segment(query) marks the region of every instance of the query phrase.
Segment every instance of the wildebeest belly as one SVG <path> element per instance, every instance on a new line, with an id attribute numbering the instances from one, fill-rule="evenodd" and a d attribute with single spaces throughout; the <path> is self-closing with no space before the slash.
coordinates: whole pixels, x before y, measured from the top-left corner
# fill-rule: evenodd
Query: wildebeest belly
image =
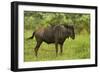
<path id="1" fill-rule="evenodd" d="M 50 37 L 46 37 L 42 40 L 45 42 L 49 44 L 54 43 L 57 41 L 57 43 L 62 44 L 65 40 L 65 38 L 61 38 L 55 39 L 57 38 L 53 37 L 48 36 Z"/>
<path id="2" fill-rule="evenodd" d="M 55 41 L 55 40 L 53 36 L 45 36 L 43 39 L 44 42 L 48 43 L 48 44 L 56 42 Z"/>

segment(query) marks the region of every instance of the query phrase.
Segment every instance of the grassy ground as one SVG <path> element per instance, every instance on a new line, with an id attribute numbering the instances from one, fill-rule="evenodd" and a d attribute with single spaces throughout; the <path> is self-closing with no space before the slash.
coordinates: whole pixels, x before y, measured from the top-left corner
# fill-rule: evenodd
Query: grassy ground
<path id="1" fill-rule="evenodd" d="M 56 56 L 55 49 L 55 45 L 53 44 L 49 44 L 49 45 L 45 43 L 42 43 L 41 47 L 39 48 L 38 57 L 38 58 L 35 57 L 33 49 L 35 47 L 36 41 L 35 43 L 35 38 L 31 40 L 26 40 L 26 38 L 30 37 L 32 35 L 32 31 L 25 31 L 24 34 L 25 38 L 24 36 L 24 61 L 26 62 L 37 61 L 41 61 L 56 60 L 63 60 L 78 59 L 85 59 L 90 58 L 90 39 L 89 35 L 76 35 L 76 36 L 75 40 L 70 39 L 66 39 L 66 40 L 63 47 L 63 55 L 58 54 L 57 58 Z"/>

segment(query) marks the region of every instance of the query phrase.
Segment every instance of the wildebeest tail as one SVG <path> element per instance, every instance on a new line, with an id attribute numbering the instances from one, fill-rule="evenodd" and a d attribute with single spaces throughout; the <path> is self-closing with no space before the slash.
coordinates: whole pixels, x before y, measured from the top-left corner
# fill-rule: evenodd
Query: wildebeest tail
<path id="1" fill-rule="evenodd" d="M 35 33 L 34 31 L 32 35 L 32 36 L 26 39 L 28 40 L 33 38 Z"/>

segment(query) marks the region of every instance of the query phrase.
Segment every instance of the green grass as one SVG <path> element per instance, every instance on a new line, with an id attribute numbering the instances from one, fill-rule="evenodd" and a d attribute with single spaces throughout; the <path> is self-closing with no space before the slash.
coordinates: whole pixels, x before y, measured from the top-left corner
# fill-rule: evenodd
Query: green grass
<path id="1" fill-rule="evenodd" d="M 85 59 L 90 58 L 90 38 L 88 34 L 84 35 L 76 35 L 75 40 L 70 39 L 66 39 L 66 40 L 63 46 L 63 55 L 60 55 L 60 50 L 58 56 L 56 56 L 55 50 L 55 46 L 54 44 L 50 44 L 42 43 L 41 47 L 39 49 L 38 54 L 38 58 L 35 57 L 33 49 L 35 46 L 36 45 L 35 38 L 31 40 L 26 40 L 26 38 L 30 37 L 32 35 L 32 31 L 25 30 L 24 35 L 25 36 L 24 39 L 24 60 L 25 62 L 38 61 L 43 61 L 58 60 L 64 60 L 79 59 Z"/>

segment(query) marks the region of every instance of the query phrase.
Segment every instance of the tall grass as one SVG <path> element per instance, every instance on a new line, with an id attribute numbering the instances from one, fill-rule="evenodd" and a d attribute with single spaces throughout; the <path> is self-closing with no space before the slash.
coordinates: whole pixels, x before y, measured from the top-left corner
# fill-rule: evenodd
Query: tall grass
<path id="1" fill-rule="evenodd" d="M 26 38 L 30 37 L 32 35 L 32 31 L 30 30 L 25 30 L 24 33 L 24 61 L 28 62 L 35 61 L 43 61 L 58 60 L 64 60 L 79 59 L 85 59 L 90 58 L 90 39 L 89 34 L 83 35 L 76 35 L 75 40 L 73 40 L 70 38 L 71 39 L 66 39 L 65 43 L 64 41 L 63 50 L 63 55 L 58 54 L 58 56 L 56 56 L 55 47 L 55 45 L 53 44 L 48 44 L 44 42 L 42 44 L 39 49 L 38 54 L 38 58 L 35 57 L 34 52 L 33 50 L 36 44 L 35 38 L 31 40 L 26 40 Z M 59 51 L 60 53 L 60 48 Z"/>

